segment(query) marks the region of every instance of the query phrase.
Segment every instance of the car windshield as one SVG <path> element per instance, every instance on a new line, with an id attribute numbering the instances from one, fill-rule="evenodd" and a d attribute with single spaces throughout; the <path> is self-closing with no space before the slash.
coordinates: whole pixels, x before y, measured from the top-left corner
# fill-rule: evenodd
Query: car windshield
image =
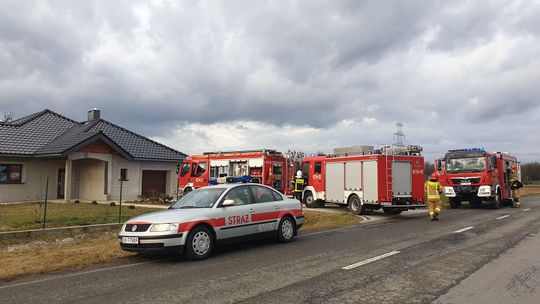
<path id="1" fill-rule="evenodd" d="M 169 208 L 172 209 L 177 209 L 200 208 L 210 208 L 214 205 L 217 200 L 225 190 L 225 188 L 201 188 L 193 191 L 184 196 Z"/>
<path id="2" fill-rule="evenodd" d="M 455 173 L 476 172 L 484 172 L 486 165 L 485 157 L 470 157 L 468 158 L 452 158 L 446 160 L 446 171 L 449 173 Z"/>

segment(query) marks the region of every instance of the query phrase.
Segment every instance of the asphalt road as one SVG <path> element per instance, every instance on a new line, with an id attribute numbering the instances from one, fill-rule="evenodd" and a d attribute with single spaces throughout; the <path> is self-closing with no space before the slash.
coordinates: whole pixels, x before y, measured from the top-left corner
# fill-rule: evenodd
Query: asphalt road
<path id="1" fill-rule="evenodd" d="M 443 211 L 440 222 L 430 222 L 424 212 L 409 212 L 379 220 L 368 221 L 353 227 L 301 236 L 288 244 L 278 244 L 271 241 L 260 241 L 220 248 L 209 260 L 192 262 L 177 258 L 143 259 L 134 264 L 105 266 L 79 272 L 29 277 L 9 282 L 0 283 L 0 302 L 5 303 L 273 303 L 473 303 L 539 303 L 540 261 L 536 257 L 540 243 L 538 234 L 540 227 L 540 198 L 524 198 L 521 209 L 463 209 Z"/>

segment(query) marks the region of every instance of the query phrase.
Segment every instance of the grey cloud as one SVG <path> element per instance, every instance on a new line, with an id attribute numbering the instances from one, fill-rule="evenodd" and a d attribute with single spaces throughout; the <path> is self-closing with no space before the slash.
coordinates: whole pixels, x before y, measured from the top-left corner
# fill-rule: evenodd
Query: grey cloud
<path id="1" fill-rule="evenodd" d="M 441 133 L 451 134 L 455 123 L 481 128 L 491 121 L 505 121 L 527 111 L 530 122 L 539 121 L 537 85 L 540 45 L 531 38 L 538 35 L 538 3 L 527 1 L 516 4 L 504 1 L 475 2 L 467 1 L 305 1 L 301 2 L 205 1 L 162 2 L 126 1 L 17 1 L 1 3 L 0 15 L 0 112 L 8 111 L 20 116 L 48 108 L 80 120 L 85 119 L 85 109 L 96 106 L 102 109 L 105 118 L 149 136 L 171 136 L 176 129 L 191 123 L 209 125 L 218 122 L 256 121 L 276 126 L 310 126 L 322 131 L 334 128 L 343 120 L 361 121 L 366 116 L 386 125 L 399 120 L 438 126 Z M 456 75 L 428 75 L 422 65 L 426 56 L 439 56 L 447 59 L 466 54 L 494 41 L 502 35 L 523 40 L 513 45 L 515 52 L 496 66 L 488 55 L 481 64 L 461 63 L 467 72 Z M 332 143 L 366 140 L 381 140 L 386 132 L 364 134 L 362 130 L 346 138 L 338 129 L 328 137 Z M 411 137 L 422 132 L 420 127 L 414 127 Z M 468 103 L 471 98 L 478 98 L 480 105 Z M 147 20 L 140 18 L 140 12 L 149 14 Z"/>

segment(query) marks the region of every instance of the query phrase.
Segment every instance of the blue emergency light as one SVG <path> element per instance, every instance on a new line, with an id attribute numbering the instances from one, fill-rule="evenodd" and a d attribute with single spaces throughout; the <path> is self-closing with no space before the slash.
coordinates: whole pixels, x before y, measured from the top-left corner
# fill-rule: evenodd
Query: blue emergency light
<path id="1" fill-rule="evenodd" d="M 473 148 L 468 148 L 458 149 L 448 150 L 448 152 L 465 152 L 478 151 L 483 152 L 486 150 L 482 147 L 477 147 Z"/>
<path id="2" fill-rule="evenodd" d="M 250 175 L 245 175 L 243 176 L 235 176 L 227 177 L 226 180 L 227 183 L 247 183 L 251 182 L 252 178 Z"/>
<path id="3" fill-rule="evenodd" d="M 217 178 L 213 177 L 212 177 L 210 178 L 209 179 L 209 185 L 217 185 L 219 184 Z"/>

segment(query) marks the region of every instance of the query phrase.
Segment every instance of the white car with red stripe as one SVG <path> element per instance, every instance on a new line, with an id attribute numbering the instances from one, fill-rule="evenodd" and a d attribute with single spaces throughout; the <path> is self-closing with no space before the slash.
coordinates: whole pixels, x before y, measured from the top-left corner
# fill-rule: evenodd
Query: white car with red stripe
<path id="1" fill-rule="evenodd" d="M 140 252 L 171 251 L 184 254 L 191 259 L 203 259 L 208 257 L 217 243 L 249 238 L 274 237 L 281 242 L 290 242 L 304 222 L 304 217 L 301 203 L 297 200 L 288 198 L 274 189 L 260 184 L 227 184 L 200 188 L 184 196 L 168 209 L 141 215 L 130 220 L 124 224 L 118 238 L 122 249 L 127 251 Z"/>

